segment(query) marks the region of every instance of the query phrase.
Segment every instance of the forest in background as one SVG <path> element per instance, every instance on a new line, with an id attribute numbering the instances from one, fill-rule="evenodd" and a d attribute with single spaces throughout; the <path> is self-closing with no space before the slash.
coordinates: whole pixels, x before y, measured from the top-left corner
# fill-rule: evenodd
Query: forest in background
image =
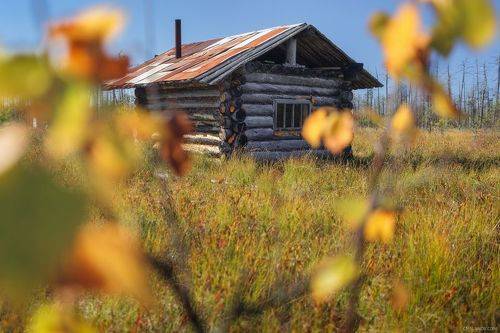
<path id="1" fill-rule="evenodd" d="M 414 85 L 403 82 L 396 82 L 386 72 L 370 71 L 385 87 L 380 88 L 361 90 L 356 93 L 353 102 L 356 111 L 368 108 L 373 109 L 378 115 L 389 116 L 400 104 L 405 103 L 411 106 L 415 113 L 417 122 L 420 127 L 428 129 L 439 126 L 467 128 L 498 127 L 500 107 L 499 101 L 500 77 L 500 56 L 490 62 L 481 62 L 477 59 L 463 59 L 458 66 L 451 66 L 449 62 L 438 58 L 433 59 L 430 69 L 430 73 L 441 82 L 463 115 L 456 120 L 439 120 L 438 116 L 433 113 L 431 99 L 429 94 L 419 89 Z"/>

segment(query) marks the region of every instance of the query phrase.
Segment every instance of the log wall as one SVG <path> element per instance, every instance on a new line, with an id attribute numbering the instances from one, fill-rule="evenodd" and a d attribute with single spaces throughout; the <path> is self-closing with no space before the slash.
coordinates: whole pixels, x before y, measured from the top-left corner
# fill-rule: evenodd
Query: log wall
<path id="1" fill-rule="evenodd" d="M 329 153 L 322 149 L 312 149 L 302 137 L 299 132 L 290 132 L 286 131 L 276 132 L 274 128 L 274 108 L 273 103 L 276 99 L 305 100 L 311 101 L 313 110 L 322 106 L 333 106 L 339 108 L 352 108 L 352 90 L 349 83 L 343 79 L 341 71 L 331 69 L 323 71 L 317 69 L 311 70 L 306 68 L 275 65 L 270 65 L 254 62 L 245 66 L 243 73 L 244 82 L 241 86 L 241 108 L 245 114 L 245 128 L 246 144 L 244 150 L 257 158 L 264 159 L 276 159 L 310 153 L 321 156 L 325 156 Z"/>
<path id="2" fill-rule="evenodd" d="M 329 155 L 325 150 L 313 150 L 302 138 L 299 132 L 282 131 L 277 133 L 274 129 L 274 109 L 273 104 L 276 99 L 310 100 L 313 109 L 323 106 L 333 106 L 339 108 L 352 108 L 352 92 L 349 82 L 343 79 L 341 71 L 333 69 L 324 70 L 278 65 L 269 65 L 256 62 L 251 62 L 231 75 L 217 86 L 212 86 L 158 87 L 136 88 L 136 102 L 150 110 L 165 113 L 179 111 L 186 112 L 195 125 L 195 134 L 185 136 L 187 149 L 210 154 L 216 156 L 229 155 L 236 150 L 241 150 L 261 159 L 276 159 L 308 153 L 322 156 Z"/>
<path id="3" fill-rule="evenodd" d="M 151 86 L 144 88 L 136 88 L 135 92 L 137 104 L 153 112 L 159 112 L 167 115 L 178 111 L 185 112 L 193 123 L 195 128 L 195 133 L 185 136 L 186 143 L 184 146 L 186 150 L 217 156 L 221 155 L 225 146 L 224 141 L 220 138 L 221 126 L 223 119 L 219 111 L 219 105 L 220 93 L 218 87 L 214 86 L 180 86 L 174 87 Z"/>

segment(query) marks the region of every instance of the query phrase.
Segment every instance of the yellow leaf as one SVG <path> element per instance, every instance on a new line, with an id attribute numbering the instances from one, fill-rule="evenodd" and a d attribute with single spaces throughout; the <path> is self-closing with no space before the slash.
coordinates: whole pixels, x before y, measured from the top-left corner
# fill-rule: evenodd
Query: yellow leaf
<path id="1" fill-rule="evenodd" d="M 91 333 L 98 332 L 92 326 L 81 319 L 76 317 L 71 311 L 64 309 L 61 305 L 55 304 L 43 305 L 38 308 L 30 320 L 26 331 L 30 333 L 60 333 L 64 332 L 79 333 Z"/>
<path id="2" fill-rule="evenodd" d="M 394 233 L 396 219 L 396 215 L 394 211 L 392 211 L 381 209 L 377 209 L 369 216 L 365 226 L 364 233 L 366 240 L 374 242 L 379 240 L 385 243 L 389 243 L 392 240 Z"/>
<path id="3" fill-rule="evenodd" d="M 156 117 L 152 114 L 140 110 L 124 108 L 117 118 L 116 120 L 118 128 L 124 136 L 129 136 L 141 140 L 147 141 L 152 139 L 153 134 L 157 133 L 161 133 L 163 125 L 162 119 Z"/>
<path id="4" fill-rule="evenodd" d="M 471 46 L 475 48 L 479 48 L 487 44 L 493 40 L 496 30 L 496 24 L 495 9 L 490 1 L 486 0 L 458 0 L 459 5 L 463 18 L 462 35 L 465 41 Z"/>
<path id="5" fill-rule="evenodd" d="M 344 198 L 339 200 L 335 204 L 335 213 L 341 217 L 348 225 L 352 230 L 356 229 L 359 225 L 362 219 L 368 211 L 368 204 L 367 200 L 359 198 Z"/>
<path id="6" fill-rule="evenodd" d="M 147 281 L 147 273 L 148 269 L 137 238 L 126 228 L 114 223 L 109 223 L 102 226 L 88 225 L 81 230 L 76 239 L 73 250 L 65 265 L 62 276 L 59 283 L 66 286 L 81 287 L 107 293 L 128 294 L 144 302 L 149 301 L 150 293 Z"/>
<path id="7" fill-rule="evenodd" d="M 16 164 L 24 154 L 28 145 L 29 140 L 28 129 L 24 126 L 20 124 L 11 124 L 1 127 L 0 128 L 0 174 L 8 170 Z"/>
<path id="8" fill-rule="evenodd" d="M 87 131 L 89 127 L 88 123 L 92 114 L 90 108 L 90 89 L 85 85 L 74 83 L 67 88 L 56 108 L 53 120 L 49 128 L 45 144 L 46 149 L 51 155 L 61 158 L 65 157 L 75 152 L 80 149 L 86 138 Z"/>
<path id="9" fill-rule="evenodd" d="M 433 109 L 435 113 L 444 118 L 457 118 L 460 114 L 454 103 L 450 97 L 441 86 L 439 83 L 434 83 L 432 90 L 432 97 Z"/>
<path id="10" fill-rule="evenodd" d="M 392 133 L 396 138 L 407 137 L 411 136 L 413 134 L 415 126 L 415 120 L 412 112 L 409 106 L 403 103 L 398 109 L 394 115 L 392 119 L 391 124 Z"/>
<path id="11" fill-rule="evenodd" d="M 389 15 L 385 13 L 381 12 L 376 12 L 378 13 L 373 14 L 371 18 L 370 17 L 369 27 L 371 31 L 377 38 L 381 39 L 384 34 L 385 30 L 390 19 Z"/>
<path id="12" fill-rule="evenodd" d="M 48 63 L 45 58 L 32 55 L 19 55 L 10 57 L 0 56 L 0 97 L 5 98 L 31 98 L 41 96 L 48 91 L 52 83 L 53 78 Z"/>
<path id="13" fill-rule="evenodd" d="M 100 181 L 111 182 L 117 182 L 125 178 L 133 169 L 136 166 L 139 155 L 138 148 L 134 143 L 132 138 L 125 136 L 119 136 L 113 128 L 108 128 L 104 123 L 101 127 L 96 126 L 95 133 L 92 138 L 92 142 L 87 146 L 87 159 L 90 169 Z"/>
<path id="14" fill-rule="evenodd" d="M 345 148 L 349 146 L 352 142 L 354 134 L 354 122 L 352 114 L 348 109 L 344 111 L 331 112 L 327 119 L 325 127 L 324 142 L 326 148 L 331 152 L 335 154 L 341 153 Z"/>
<path id="15" fill-rule="evenodd" d="M 396 77 L 400 77 L 408 65 L 420 57 L 420 51 L 424 49 L 428 42 L 428 37 L 423 33 L 420 14 L 416 5 L 407 3 L 401 6 L 395 15 L 386 23 L 386 27 L 383 32 L 381 41 L 385 57 L 387 69 L 392 76 Z"/>
<path id="16" fill-rule="evenodd" d="M 328 115 L 328 108 L 320 108 L 312 113 L 305 121 L 302 130 L 302 135 L 305 140 L 314 148 L 318 148 L 321 144 L 321 139 L 324 133 L 325 127 L 325 122 Z"/>
<path id="17" fill-rule="evenodd" d="M 341 257 L 333 258 L 319 265 L 318 269 L 312 277 L 311 282 L 311 291 L 313 299 L 317 302 L 320 303 L 327 301 L 335 294 L 352 282 L 359 275 L 359 268 L 351 257 L 343 256 Z"/>

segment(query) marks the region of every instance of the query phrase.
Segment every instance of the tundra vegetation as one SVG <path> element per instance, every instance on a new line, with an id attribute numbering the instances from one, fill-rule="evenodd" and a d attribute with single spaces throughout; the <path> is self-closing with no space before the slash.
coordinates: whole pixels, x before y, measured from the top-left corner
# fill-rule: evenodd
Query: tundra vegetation
<path id="1" fill-rule="evenodd" d="M 48 55 L 0 55 L 0 97 L 9 99 L 17 110 L 0 129 L 0 327 L 2 331 L 58 332 L 129 331 L 320 331 L 496 329 L 499 292 L 498 219 L 500 140 L 496 130 L 456 130 L 428 131 L 417 128 L 414 110 L 410 104 L 397 105 L 385 119 L 370 109 L 353 112 L 320 107 L 305 122 L 302 135 L 313 147 L 324 146 L 336 154 L 352 143 L 355 155 L 350 161 L 323 161 L 308 157 L 263 164 L 237 154 L 225 162 L 201 156 L 190 157 L 182 148 L 183 135 L 191 131 L 191 125 L 181 113 L 167 119 L 131 107 L 117 106 L 97 110 L 89 101 L 93 87 L 125 73 L 129 59 L 107 55 L 104 44 L 119 31 L 124 19 L 121 12 L 100 6 L 49 26 L 47 52 L 57 39 L 67 45 L 66 57 L 58 63 Z M 488 0 L 430 0 L 402 3 L 394 14 L 375 13 L 369 27 L 382 45 L 388 73 L 395 80 L 411 84 L 428 97 L 435 115 L 449 120 L 464 117 L 442 85 L 429 73 L 429 58 L 434 52 L 446 57 L 458 42 L 478 49 L 493 39 L 496 27 L 494 10 Z M 430 28 L 422 25 L 420 13 L 425 5 L 435 12 L 435 20 Z M 377 128 L 362 128 L 355 125 L 360 116 L 370 120 Z M 36 130 L 25 125 L 32 118 L 38 119 Z"/>

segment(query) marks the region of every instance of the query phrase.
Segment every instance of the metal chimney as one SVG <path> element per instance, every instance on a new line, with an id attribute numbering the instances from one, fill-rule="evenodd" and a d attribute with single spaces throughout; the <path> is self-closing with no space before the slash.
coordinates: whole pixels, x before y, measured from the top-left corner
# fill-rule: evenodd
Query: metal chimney
<path id="1" fill-rule="evenodd" d="M 182 47 L 181 28 L 181 21 L 180 19 L 176 19 L 175 22 L 175 38 L 176 58 L 181 58 L 182 56 Z"/>

